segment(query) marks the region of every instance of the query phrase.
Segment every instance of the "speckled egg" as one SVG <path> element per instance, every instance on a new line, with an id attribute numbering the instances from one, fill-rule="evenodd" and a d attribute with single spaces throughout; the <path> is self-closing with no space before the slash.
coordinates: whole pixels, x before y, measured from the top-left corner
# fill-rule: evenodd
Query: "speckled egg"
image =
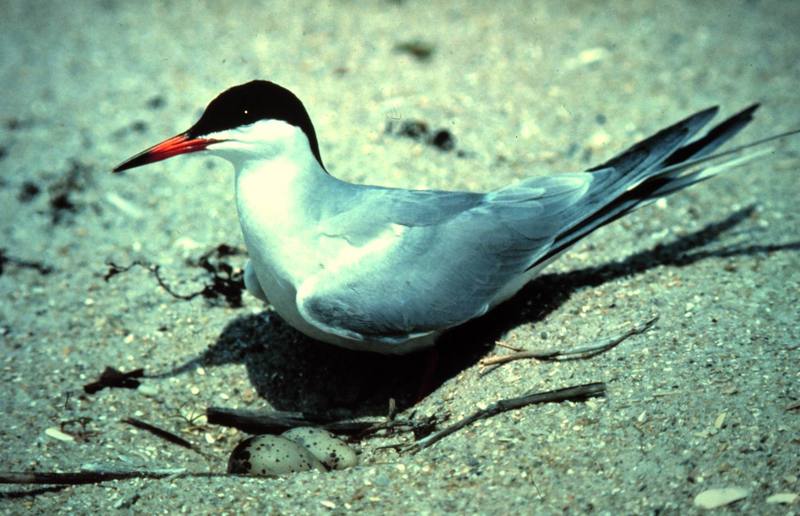
<path id="1" fill-rule="evenodd" d="M 352 448 L 323 429 L 311 427 L 297 427 L 283 433 L 282 437 L 293 441 L 302 446 L 329 469 L 344 469 L 354 466 L 357 462 L 357 457 L 355 452 Z"/>
<path id="2" fill-rule="evenodd" d="M 257 435 L 249 438 L 239 443 L 231 453 L 228 463 L 228 473 L 248 474 L 266 476 L 275 476 L 313 469 L 324 471 L 322 463 L 318 460 L 304 447 L 291 440 L 281 437 L 270 435 Z"/>

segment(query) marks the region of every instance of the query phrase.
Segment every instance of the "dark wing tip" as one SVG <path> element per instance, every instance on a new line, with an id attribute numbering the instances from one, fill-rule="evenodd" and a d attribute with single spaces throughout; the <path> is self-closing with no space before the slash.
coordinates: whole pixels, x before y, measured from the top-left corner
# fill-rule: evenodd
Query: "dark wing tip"
<path id="1" fill-rule="evenodd" d="M 760 107 L 760 103 L 755 103 L 724 120 L 707 131 L 705 136 L 678 149 L 664 161 L 664 166 L 670 166 L 690 159 L 702 157 L 711 153 L 734 136 L 743 128 L 752 121 L 754 112 Z"/>
<path id="2" fill-rule="evenodd" d="M 739 113 L 730 118 L 740 118 L 744 119 L 751 120 L 754 113 L 761 106 L 761 102 L 756 102 L 743 110 Z"/>

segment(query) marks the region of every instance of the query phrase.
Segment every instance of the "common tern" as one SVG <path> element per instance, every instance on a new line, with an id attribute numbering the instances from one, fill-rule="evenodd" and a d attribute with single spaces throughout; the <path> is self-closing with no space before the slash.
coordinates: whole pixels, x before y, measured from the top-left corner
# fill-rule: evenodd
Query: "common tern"
<path id="1" fill-rule="evenodd" d="M 329 175 L 323 162 L 315 130 L 303 104 L 291 91 L 271 82 L 259 80 L 229 88 L 211 101 L 198 121 L 189 129 L 130 158 L 113 169 L 118 172 L 183 154 L 201 152 L 227 159 L 235 169 L 236 206 L 249 257 L 243 278 L 248 291 L 268 304 L 290 325 L 312 338 L 347 348 L 391 354 L 407 353 L 433 344 L 443 332 L 478 317 L 514 295 L 548 264 L 591 232 L 657 199 L 697 183 L 757 155 L 737 152 L 787 134 L 775 136 L 715 155 L 711 154 L 752 120 L 757 103 L 711 128 L 704 136 L 691 140 L 717 113 L 717 107 L 708 108 L 662 130 L 590 170 L 527 179 L 487 193 L 398 189 L 349 183 Z"/>

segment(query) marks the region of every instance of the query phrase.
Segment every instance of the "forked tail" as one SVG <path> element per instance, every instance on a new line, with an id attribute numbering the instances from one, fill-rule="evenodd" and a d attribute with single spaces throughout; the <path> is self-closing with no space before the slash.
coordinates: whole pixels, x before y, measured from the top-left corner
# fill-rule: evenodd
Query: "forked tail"
<path id="1" fill-rule="evenodd" d="M 719 173 L 770 152 L 770 147 L 747 153 L 742 152 L 771 141 L 800 133 L 799 129 L 775 135 L 722 152 L 711 154 L 718 148 L 733 137 L 753 119 L 753 114 L 760 105 L 755 104 L 712 127 L 702 138 L 686 143 L 712 119 L 719 108 L 713 107 L 699 112 L 669 127 L 642 141 L 606 162 L 587 171 L 597 175 L 587 198 L 587 214 L 575 223 L 565 228 L 555 241 L 553 248 L 532 266 L 545 262 L 566 249 L 591 232 L 655 200 L 714 176 Z"/>

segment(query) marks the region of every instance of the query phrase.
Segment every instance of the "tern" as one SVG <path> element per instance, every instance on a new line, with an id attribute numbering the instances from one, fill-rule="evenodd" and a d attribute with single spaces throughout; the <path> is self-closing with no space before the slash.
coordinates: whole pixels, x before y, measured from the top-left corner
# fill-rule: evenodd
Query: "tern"
<path id="1" fill-rule="evenodd" d="M 243 278 L 248 291 L 271 306 L 289 324 L 311 338 L 347 348 L 390 354 L 406 353 L 432 345 L 443 332 L 478 317 L 514 295 L 547 265 L 587 235 L 644 205 L 685 188 L 761 154 L 764 150 L 742 154 L 743 150 L 798 131 L 784 133 L 723 152 L 711 154 L 752 120 L 757 103 L 719 123 L 700 137 L 695 136 L 716 115 L 717 107 L 708 108 L 660 131 L 600 165 L 584 171 L 530 178 L 487 193 L 401 189 L 348 183 L 329 174 L 323 162 L 315 129 L 303 104 L 290 90 L 268 81 L 257 80 L 230 88 L 212 100 L 193 127 L 128 159 L 113 169 L 118 172 L 183 154 L 200 152 L 227 159 L 234 167 L 237 212 L 249 256 Z"/>

